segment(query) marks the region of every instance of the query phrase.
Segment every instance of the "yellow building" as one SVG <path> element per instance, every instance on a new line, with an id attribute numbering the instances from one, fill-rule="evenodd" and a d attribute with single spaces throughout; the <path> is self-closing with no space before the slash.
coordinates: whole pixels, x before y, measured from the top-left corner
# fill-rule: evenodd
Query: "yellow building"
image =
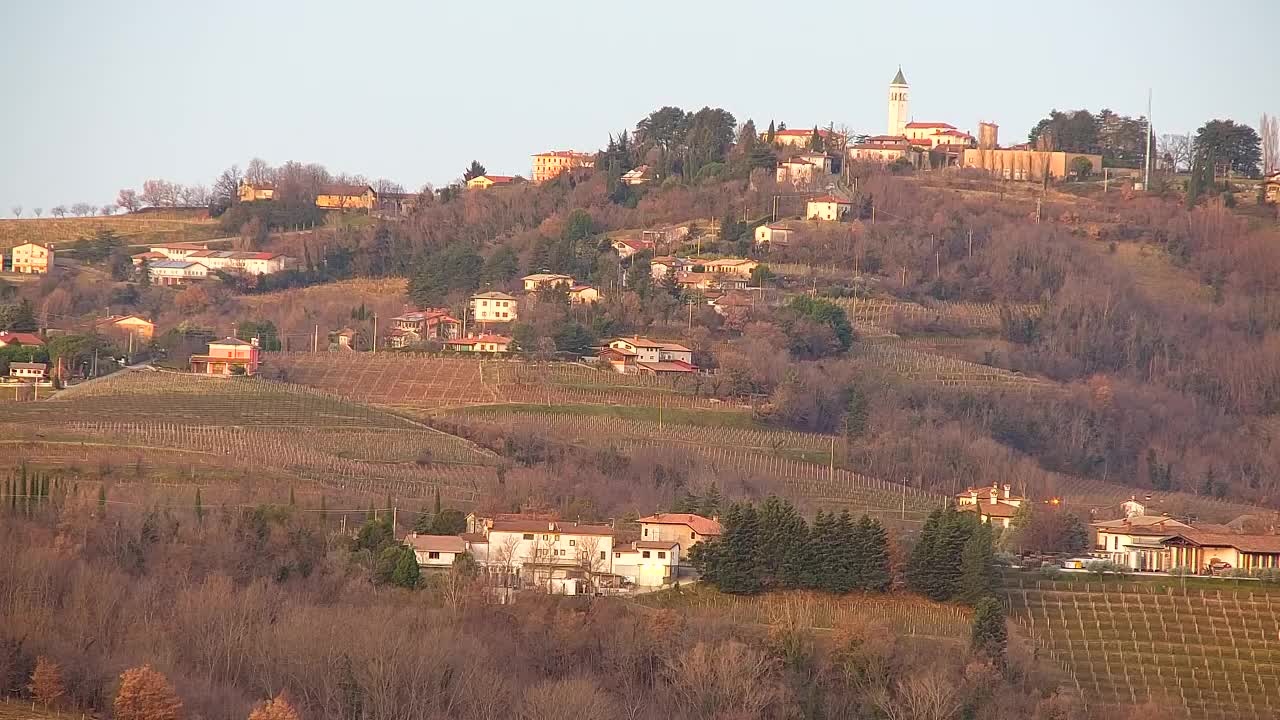
<path id="1" fill-rule="evenodd" d="M 952 145 L 971 146 L 976 145 L 976 140 L 969 134 L 959 130 L 947 123 L 941 122 L 909 122 L 904 127 L 904 135 L 911 142 L 927 147 L 935 147 L 939 145 Z"/>
<path id="2" fill-rule="evenodd" d="M 995 485 L 981 489 L 971 487 L 956 496 L 957 510 L 962 511 L 977 512 L 981 521 L 1006 530 L 1026 499 L 1012 494 L 1010 485 L 1006 484 L 1002 486 Z"/>
<path id="3" fill-rule="evenodd" d="M 34 243 L 25 243 L 14 247 L 11 251 L 11 265 L 13 272 L 24 274 L 47 274 L 54 265 L 54 251 L 52 245 L 47 246 Z"/>
<path id="4" fill-rule="evenodd" d="M 377 203 L 377 194 L 369 185 L 327 185 L 322 187 L 316 198 L 316 206 L 325 209 L 337 209 L 344 210 L 357 209 L 370 210 L 374 209 Z"/>
<path id="5" fill-rule="evenodd" d="M 467 181 L 466 185 L 467 189 L 487 189 L 497 185 L 510 185 L 514 183 L 516 178 L 513 176 L 489 175 L 481 175 Z"/>
<path id="6" fill-rule="evenodd" d="M 1266 202 L 1271 203 L 1280 204 L 1280 171 L 1270 175 L 1264 179 L 1264 197 Z"/>
<path id="7" fill-rule="evenodd" d="M 550 151 L 533 155 L 532 179 L 533 183 L 540 183 L 554 178 L 567 170 L 572 170 L 578 168 L 594 168 L 594 156 L 587 153 L 580 153 L 569 150 L 563 151 Z"/>
<path id="8" fill-rule="evenodd" d="M 497 322 L 501 323 L 512 322 L 518 319 L 518 302 L 513 296 L 500 292 L 493 291 L 473 295 L 470 300 L 472 315 L 475 321 L 479 323 Z"/>
<path id="9" fill-rule="evenodd" d="M 240 202 L 249 202 L 270 200 L 274 200 L 275 186 L 269 183 L 263 183 L 255 184 L 242 180 L 238 188 L 238 196 Z"/>
<path id="10" fill-rule="evenodd" d="M 96 321 L 94 325 L 97 330 L 104 333 L 124 337 L 132 336 L 137 340 L 150 341 L 154 335 L 155 325 L 146 319 L 136 315 L 113 315 Z"/>
<path id="11" fill-rule="evenodd" d="M 982 169 L 1006 180 L 1042 181 L 1047 175 L 1049 179 L 1059 179 L 1075 174 L 1072 165 L 1076 158 L 1086 158 L 1090 163 L 1092 173 L 1101 173 L 1103 160 L 1101 155 L 1055 151 L 1044 151 L 1016 148 L 966 148 L 963 154 L 963 167 Z"/>

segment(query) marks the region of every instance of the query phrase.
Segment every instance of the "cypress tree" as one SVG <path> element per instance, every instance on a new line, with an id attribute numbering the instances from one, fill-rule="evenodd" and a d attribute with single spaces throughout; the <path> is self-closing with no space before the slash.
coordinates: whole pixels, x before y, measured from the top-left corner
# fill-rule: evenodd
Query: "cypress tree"
<path id="1" fill-rule="evenodd" d="M 963 549 L 961 565 L 962 574 L 959 593 L 962 600 L 974 605 L 984 598 L 990 597 L 994 594 L 997 582 L 997 577 L 992 546 L 992 535 L 990 525 L 986 523 L 980 523 L 971 534 Z"/>
<path id="2" fill-rule="evenodd" d="M 766 142 L 771 145 L 775 142 L 776 138 L 776 130 L 774 121 L 771 118 L 766 134 Z"/>
<path id="3" fill-rule="evenodd" d="M 434 496 L 434 515 L 438 515 L 442 512 L 441 497 L 440 492 L 438 484 L 435 489 Z"/>
<path id="4" fill-rule="evenodd" d="M 327 500 L 326 496 L 322 495 L 320 502 L 320 517 L 323 523 L 327 523 L 328 517 L 327 504 Z"/>
<path id="5" fill-rule="evenodd" d="M 763 589 L 797 587 L 802 569 L 805 539 L 807 535 L 804 522 L 790 503 L 771 495 L 765 500 L 757 514 L 756 570 Z"/>
<path id="6" fill-rule="evenodd" d="M 831 540 L 831 530 L 834 516 L 819 510 L 816 514 L 806 540 L 804 566 L 801 580 L 802 586 L 808 589 L 827 589 L 824 584 L 831 573 L 831 560 L 833 552 Z"/>
<path id="7" fill-rule="evenodd" d="M 892 580 L 887 535 L 882 525 L 876 520 L 864 514 L 859 522 L 859 534 L 864 545 L 862 575 L 860 586 L 864 591 L 883 592 L 889 590 Z"/>
<path id="8" fill-rule="evenodd" d="M 712 483 L 702 501 L 700 514 L 709 517 L 715 517 L 721 514 L 723 503 L 723 499 L 717 484 Z"/>
<path id="9" fill-rule="evenodd" d="M 105 488 L 105 484 L 99 484 L 98 501 L 99 517 L 105 517 L 107 502 L 107 496 Z"/>
<path id="10" fill-rule="evenodd" d="M 295 491 L 292 485 L 289 490 L 289 503 L 290 507 L 296 507 L 296 500 Z"/>
<path id="11" fill-rule="evenodd" d="M 204 515 L 204 510 L 202 502 L 201 491 L 200 487 L 197 486 L 195 495 L 194 510 L 196 520 L 198 524 L 202 524 Z"/>
<path id="12" fill-rule="evenodd" d="M 42 476 L 41 485 L 41 493 L 42 503 L 46 508 L 49 504 L 50 498 L 50 479 L 47 474 Z"/>
<path id="13" fill-rule="evenodd" d="M 1005 667 L 1007 643 L 1007 630 L 1003 608 L 995 598 L 987 597 L 979 601 L 976 607 L 971 628 L 971 651 L 990 660 L 997 668 Z"/>

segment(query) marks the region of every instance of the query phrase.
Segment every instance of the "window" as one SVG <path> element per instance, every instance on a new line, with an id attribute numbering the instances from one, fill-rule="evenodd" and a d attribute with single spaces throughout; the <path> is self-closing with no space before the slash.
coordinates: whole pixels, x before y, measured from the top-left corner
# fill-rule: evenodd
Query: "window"
<path id="1" fill-rule="evenodd" d="M 428 554 L 428 559 L 436 560 L 440 559 L 440 553 L 436 551 L 429 551 Z"/>
<path id="2" fill-rule="evenodd" d="M 661 559 L 665 559 L 666 557 L 666 552 L 664 551 L 659 551 L 658 554 L 658 558 Z"/>
<path id="3" fill-rule="evenodd" d="M 642 531 L 643 536 L 647 539 L 649 531 L 648 528 L 644 528 Z"/>
<path id="4" fill-rule="evenodd" d="M 568 542 L 568 543 L 570 547 L 574 547 L 576 544 L 576 540 L 572 539 L 571 538 Z"/>
<path id="5" fill-rule="evenodd" d="M 599 555 L 601 560 L 605 560 L 606 558 L 606 551 L 600 551 Z"/>
<path id="6" fill-rule="evenodd" d="M 615 560 L 616 559 L 620 559 L 621 557 L 621 553 L 614 553 Z M 602 552 L 602 557 L 603 555 L 603 550 Z"/>
<path id="7" fill-rule="evenodd" d="M 691 532 L 690 535 L 690 540 L 696 540 L 696 532 Z"/>
<path id="8" fill-rule="evenodd" d="M 642 557 L 646 559 L 650 558 L 651 554 L 650 551 L 645 550 L 647 551 L 643 551 L 642 556 Z"/>
<path id="9" fill-rule="evenodd" d="M 527 534 L 523 534 L 522 539 L 528 541 L 534 540 L 534 535 L 529 533 L 525 533 Z"/>

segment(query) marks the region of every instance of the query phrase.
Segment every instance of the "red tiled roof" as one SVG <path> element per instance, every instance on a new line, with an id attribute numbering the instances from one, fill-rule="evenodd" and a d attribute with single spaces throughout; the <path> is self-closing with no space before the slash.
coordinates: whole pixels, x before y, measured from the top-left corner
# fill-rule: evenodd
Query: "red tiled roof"
<path id="1" fill-rule="evenodd" d="M 927 138 L 920 138 L 918 139 L 912 139 L 908 141 L 913 145 L 932 146 L 932 141 Z"/>
<path id="2" fill-rule="evenodd" d="M 716 520 L 692 513 L 660 513 L 650 516 L 639 518 L 638 523 L 674 525 L 686 525 L 699 535 L 718 536 L 722 532 L 720 523 Z"/>
<path id="3" fill-rule="evenodd" d="M 958 511 L 977 511 L 981 514 L 989 517 L 1006 518 L 1013 518 L 1017 513 L 1019 508 L 1004 502 L 998 502 L 993 504 L 988 501 L 977 504 L 967 504 L 958 506 Z"/>
<path id="4" fill-rule="evenodd" d="M 372 192 L 372 188 L 367 185 L 345 184 L 329 184 L 321 187 L 318 194 L 325 195 L 352 196 L 361 196 L 368 192 Z"/>
<path id="5" fill-rule="evenodd" d="M 21 332 L 15 333 L 4 332 L 0 334 L 0 345 L 14 344 L 34 346 L 44 346 L 45 342 L 41 338 L 34 334 Z"/>
<path id="6" fill-rule="evenodd" d="M 495 184 L 504 184 L 512 182 L 514 180 L 514 176 L 488 175 L 481 176 L 482 177 L 489 180 Z"/>
<path id="7" fill-rule="evenodd" d="M 638 549 L 647 549 L 666 550 L 679 545 L 679 543 L 673 541 L 669 542 L 663 541 L 646 541 L 640 540 L 631 543 L 632 547 Z"/>
<path id="8" fill-rule="evenodd" d="M 476 544 L 487 544 L 488 542 L 487 536 L 481 532 L 477 532 L 475 533 L 463 533 L 459 536 L 466 542 Z"/>
<path id="9" fill-rule="evenodd" d="M 512 342 L 512 338 L 506 336 L 486 334 L 486 335 L 447 340 L 445 344 L 472 345 L 479 343 L 486 343 L 509 344 Z"/>
<path id="10" fill-rule="evenodd" d="M 851 204 L 850 201 L 837 198 L 830 195 L 826 195 L 810 199 L 809 202 L 818 203 L 826 203 Z"/>
<path id="11" fill-rule="evenodd" d="M 1242 552 L 1251 553 L 1280 554 L 1280 535 L 1272 535 L 1213 533 L 1196 530 L 1177 530 L 1162 542 L 1167 542 L 1180 538 L 1194 545 L 1202 547 L 1232 547 Z"/>
<path id="12" fill-rule="evenodd" d="M 910 122 L 905 125 L 906 128 L 920 129 L 935 128 L 943 128 L 954 129 L 954 126 L 947 123 L 939 122 Z"/>
<path id="13" fill-rule="evenodd" d="M 677 360 L 668 360 L 670 361 L 648 362 L 640 362 L 636 364 L 640 367 L 655 372 L 678 372 L 682 373 L 689 372 L 696 372 L 697 366 Z"/>
<path id="14" fill-rule="evenodd" d="M 465 543 L 462 537 L 455 535 L 421 535 L 412 533 L 405 537 L 405 543 L 416 550 L 427 552 L 439 552 L 460 553 L 465 552 Z"/>
<path id="15" fill-rule="evenodd" d="M 786 129 L 775 131 L 775 137 L 783 136 L 790 137 L 812 137 L 813 129 Z M 820 137 L 825 137 L 829 135 L 829 131 L 824 129 L 819 128 L 818 133 Z"/>

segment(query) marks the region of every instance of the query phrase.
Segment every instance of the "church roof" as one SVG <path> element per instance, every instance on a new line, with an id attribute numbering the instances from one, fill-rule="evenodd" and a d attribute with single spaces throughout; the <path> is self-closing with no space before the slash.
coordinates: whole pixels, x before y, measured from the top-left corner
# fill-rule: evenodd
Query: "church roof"
<path id="1" fill-rule="evenodd" d="M 899 67 L 898 71 L 891 84 L 896 85 L 907 85 L 907 83 L 900 67 Z"/>

